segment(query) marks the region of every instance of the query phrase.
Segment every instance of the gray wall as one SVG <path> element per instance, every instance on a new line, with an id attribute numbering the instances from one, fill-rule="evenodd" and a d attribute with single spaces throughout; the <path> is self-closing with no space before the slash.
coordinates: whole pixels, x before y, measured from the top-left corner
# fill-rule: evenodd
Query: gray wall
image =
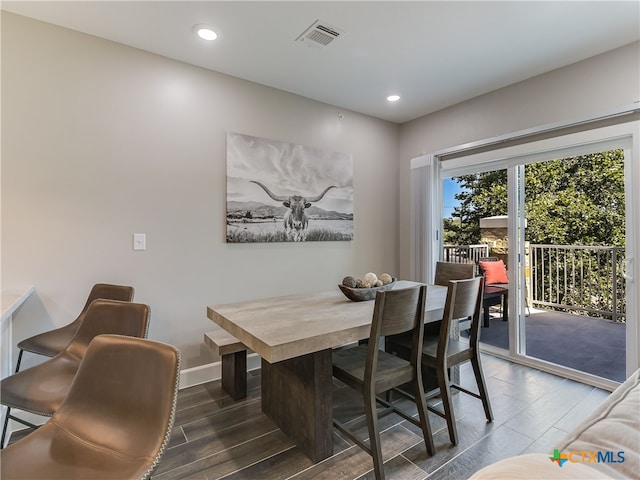
<path id="1" fill-rule="evenodd" d="M 2 286 L 33 284 L 37 292 L 14 317 L 14 340 L 69 323 L 80 311 L 92 283 L 107 282 L 134 285 L 137 301 L 151 305 L 152 317 L 149 337 L 177 345 L 183 353 L 183 369 L 213 361 L 202 344 L 203 331 L 213 328 L 205 313 L 208 304 L 334 288 L 345 275 L 387 271 L 397 276 L 398 126 L 287 93 L 181 63 L 87 35 L 3 12 L 2 17 Z M 232 131 L 353 154 L 355 238 L 352 242 L 312 242 L 304 244 L 225 244 L 226 133 Z M 132 251 L 133 232 L 147 234 L 147 251 Z"/>
<path id="2" fill-rule="evenodd" d="M 410 226 L 409 221 L 410 199 L 410 160 L 418 156 L 461 145 L 539 126 L 597 115 L 612 109 L 624 106 L 640 100 L 640 43 L 635 43 L 612 51 L 495 91 L 407 123 L 402 125 L 400 136 L 400 208 L 399 212 L 400 228 L 400 276 L 408 279 L 410 271 Z"/>

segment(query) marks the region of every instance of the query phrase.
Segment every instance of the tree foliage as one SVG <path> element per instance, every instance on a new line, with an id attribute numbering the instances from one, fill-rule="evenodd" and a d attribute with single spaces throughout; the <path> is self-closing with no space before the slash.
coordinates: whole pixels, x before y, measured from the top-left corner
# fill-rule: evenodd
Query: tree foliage
<path id="1" fill-rule="evenodd" d="M 536 244 L 575 245 L 602 245 L 625 246 L 624 158 L 622 149 L 603 152 L 530 164 L 525 166 L 525 208 L 527 223 L 526 240 Z M 459 245 L 480 243 L 480 218 L 507 214 L 507 174 L 506 169 L 488 172 L 454 177 L 463 189 L 455 197 L 460 203 L 453 211 L 452 218 L 443 220 L 448 239 L 451 243 Z"/>

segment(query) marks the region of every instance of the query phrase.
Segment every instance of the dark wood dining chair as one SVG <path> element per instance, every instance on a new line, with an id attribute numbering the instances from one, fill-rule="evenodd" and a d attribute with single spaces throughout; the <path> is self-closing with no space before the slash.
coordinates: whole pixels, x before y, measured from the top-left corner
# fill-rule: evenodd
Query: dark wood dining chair
<path id="1" fill-rule="evenodd" d="M 459 263 L 438 261 L 436 265 L 434 281 L 434 285 L 444 286 L 448 286 L 449 282 L 453 280 L 469 279 L 474 277 L 476 268 L 474 263 Z M 458 324 L 458 331 L 464 331 L 470 329 L 471 326 L 470 321 L 460 321 Z M 427 335 L 431 335 L 434 333 L 430 330 L 424 333 Z"/>
<path id="2" fill-rule="evenodd" d="M 21 341 L 17 345 L 19 352 L 15 372 L 19 371 L 23 354 L 25 351 L 49 357 L 53 357 L 63 351 L 65 347 L 69 344 L 79 327 L 90 304 L 97 299 L 109 299 L 129 302 L 133 300 L 134 294 L 134 287 L 99 283 L 93 286 L 82 310 L 76 319 L 70 323 L 59 328 L 48 331 L 32 336 Z"/>
<path id="3" fill-rule="evenodd" d="M 366 421 L 369 435 L 369 446 L 362 440 L 346 425 L 334 418 L 334 426 L 372 456 L 376 479 L 384 479 L 384 470 L 379 433 L 378 420 L 379 416 L 394 412 L 419 427 L 422 431 L 427 451 L 432 456 L 435 452 L 431 429 L 428 418 L 426 402 L 422 393 L 423 389 L 420 357 L 422 350 L 424 318 L 427 286 L 377 292 L 376 296 L 369 340 L 368 344 L 361 344 L 352 348 L 345 348 L 333 352 L 333 376 L 363 395 Z M 419 420 L 403 410 L 381 398 L 381 394 L 409 382 L 413 387 Z M 411 356 L 408 361 L 379 349 L 381 336 L 411 332 Z M 387 408 L 378 413 L 377 403 Z"/>
<path id="4" fill-rule="evenodd" d="M 0 440 L 0 448 L 4 447 L 5 439 L 9 418 L 32 428 L 37 428 L 35 424 L 10 414 L 13 408 L 43 416 L 52 416 L 62 403 L 91 341 L 99 334 L 117 334 L 143 338 L 147 336 L 149 319 L 149 306 L 142 304 L 110 300 L 97 299 L 91 303 L 80 326 L 71 341 L 61 353 L 42 363 L 9 376 L 0 382 L 0 403 L 8 407 Z"/>
<path id="5" fill-rule="evenodd" d="M 434 285 L 447 286 L 451 280 L 456 280 L 473 278 L 475 275 L 475 263 L 466 263 L 444 262 L 440 261 L 436 263 Z"/>
<path id="6" fill-rule="evenodd" d="M 438 337 L 427 337 L 423 343 L 422 358 L 423 367 L 435 370 L 438 382 L 438 388 L 428 393 L 425 397 L 430 398 L 441 395 L 443 406 L 443 412 L 430 405 L 429 410 L 446 419 L 451 443 L 457 446 L 458 437 L 451 395 L 452 388 L 481 400 L 486 417 L 490 423 L 493 419 L 493 415 L 483 374 L 479 350 L 480 326 L 484 282 L 482 276 L 466 280 L 458 280 L 449 282 L 446 303 Z M 478 393 L 473 392 L 457 384 L 452 383 L 449 374 L 449 368 L 467 362 L 471 362 L 477 386 Z M 451 333 L 456 320 L 471 317 L 471 329 L 468 344 L 464 341 L 453 339 Z"/>
<path id="7" fill-rule="evenodd" d="M 495 262 L 499 261 L 499 258 L 494 256 L 490 256 L 486 257 L 479 257 L 477 261 L 477 266 L 478 268 L 477 275 L 482 276 L 484 273 L 482 267 L 481 262 Z"/>
<path id="8" fill-rule="evenodd" d="M 4 449 L 0 454 L 2 480 L 24 479 L 107 480 L 146 479 L 150 478 L 169 442 L 174 422 L 179 381 L 180 355 L 175 347 L 159 342 L 127 336 L 111 335 L 98 335 L 90 344 L 66 396 L 59 408 L 48 422 L 37 430 Z"/>

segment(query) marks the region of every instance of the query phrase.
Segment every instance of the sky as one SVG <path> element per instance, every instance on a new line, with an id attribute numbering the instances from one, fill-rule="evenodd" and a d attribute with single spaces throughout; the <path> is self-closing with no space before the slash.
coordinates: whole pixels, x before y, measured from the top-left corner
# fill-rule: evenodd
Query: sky
<path id="1" fill-rule="evenodd" d="M 461 191 L 459 184 L 450 178 L 445 178 L 443 181 L 443 218 L 450 218 L 453 212 L 453 208 L 459 205 L 459 203 L 454 197 L 455 194 Z"/>

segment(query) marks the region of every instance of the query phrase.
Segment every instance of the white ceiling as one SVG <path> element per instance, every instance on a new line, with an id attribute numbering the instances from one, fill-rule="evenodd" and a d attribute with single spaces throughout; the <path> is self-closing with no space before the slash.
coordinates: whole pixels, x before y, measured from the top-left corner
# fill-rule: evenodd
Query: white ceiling
<path id="1" fill-rule="evenodd" d="M 283 2 L 141 1 L 44 1 L 38 2 L 2 1 L 2 9 L 90 34 L 175 59 L 397 123 L 401 123 L 474 97 L 633 42 L 640 39 L 640 1 L 509 1 L 440 1 L 399 2 L 395 1 L 287 1 Z M 317 19 L 345 32 L 323 49 L 310 48 L 294 40 Z M 219 34 L 218 40 L 209 44 L 193 36 L 192 26 L 203 23 L 212 25 Z M 401 95 L 400 101 L 391 104 L 384 99 L 393 92 Z"/>

